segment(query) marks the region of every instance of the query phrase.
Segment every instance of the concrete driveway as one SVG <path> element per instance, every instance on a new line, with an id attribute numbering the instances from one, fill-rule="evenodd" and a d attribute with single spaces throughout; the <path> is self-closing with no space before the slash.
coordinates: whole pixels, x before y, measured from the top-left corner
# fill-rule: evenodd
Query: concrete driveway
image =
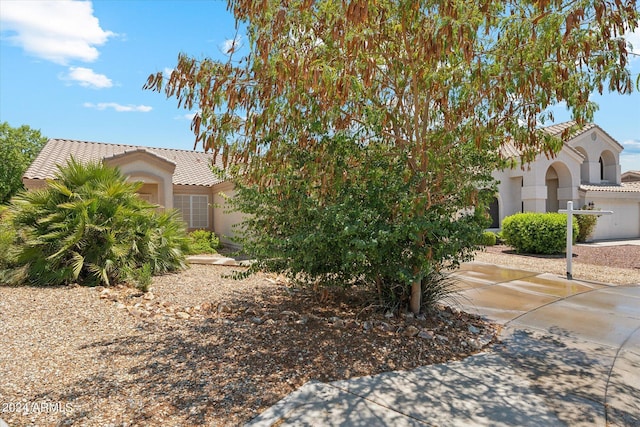
<path id="1" fill-rule="evenodd" d="M 424 426 L 543 426 L 640 426 L 640 286 L 613 286 L 568 280 L 551 275 L 510 269 L 479 263 L 468 263 L 456 273 L 460 288 L 456 304 L 465 310 L 481 314 L 503 324 L 502 340 L 488 351 L 460 361 L 422 367 L 411 371 L 390 372 L 378 375 L 328 383 L 310 382 L 278 403 L 248 424 L 254 426 Z"/>

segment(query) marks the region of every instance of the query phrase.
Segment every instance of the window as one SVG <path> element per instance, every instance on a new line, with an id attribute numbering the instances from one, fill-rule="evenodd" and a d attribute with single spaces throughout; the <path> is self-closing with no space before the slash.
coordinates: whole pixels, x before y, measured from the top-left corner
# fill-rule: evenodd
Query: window
<path id="1" fill-rule="evenodd" d="M 207 229 L 209 226 L 208 222 L 209 216 L 209 204 L 207 195 L 174 195 L 174 208 L 180 211 L 183 220 L 189 228 L 200 229 Z"/>
<path id="2" fill-rule="evenodd" d="M 600 174 L 600 179 L 602 182 L 605 178 L 603 177 L 605 176 L 604 171 L 604 165 L 603 158 L 601 157 L 599 158 Z"/>

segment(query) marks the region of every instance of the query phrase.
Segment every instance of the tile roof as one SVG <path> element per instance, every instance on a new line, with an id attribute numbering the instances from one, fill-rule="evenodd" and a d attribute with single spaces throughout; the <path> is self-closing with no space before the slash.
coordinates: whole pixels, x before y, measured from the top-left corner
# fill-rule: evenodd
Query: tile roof
<path id="1" fill-rule="evenodd" d="M 560 123 L 541 128 L 540 130 L 557 137 L 561 137 L 562 132 L 578 124 L 574 121 L 568 121 L 566 122 Z M 580 129 L 576 130 L 569 134 L 567 138 L 565 138 L 563 142 L 567 143 L 578 136 L 583 134 L 592 129 L 597 128 L 610 138 L 618 145 L 623 148 L 618 142 L 605 131 L 597 125 L 593 123 L 587 123 Z M 513 144 L 511 140 L 508 140 L 500 146 L 501 153 L 505 158 L 518 157 L 522 154 Z M 575 151 L 568 143 L 564 145 Z"/>
<path id="2" fill-rule="evenodd" d="M 640 193 L 640 182 L 624 182 L 619 185 L 601 184 L 600 185 L 594 184 L 582 184 L 579 188 L 586 191 L 607 192 L 623 192 Z"/>
<path id="3" fill-rule="evenodd" d="M 592 129 L 597 128 L 618 145 L 623 148 L 613 137 L 599 126 L 593 123 L 587 123 L 580 129 L 578 129 L 569 134 L 567 138 L 563 142 L 567 142 L 576 137 L 583 134 Z M 559 137 L 564 130 L 577 125 L 576 121 L 569 121 L 561 123 L 542 128 L 542 130 L 552 135 Z"/>
<path id="4" fill-rule="evenodd" d="M 22 177 L 29 179 L 42 179 L 53 178 L 57 170 L 57 165 L 64 165 L 71 156 L 82 162 L 99 161 L 105 158 L 133 151 L 143 150 L 158 156 L 171 162 L 176 165 L 172 180 L 174 185 L 212 186 L 223 181 L 214 175 L 209 166 L 213 159 L 213 154 L 194 151 L 126 145 L 102 143 L 61 139 L 50 139 Z M 216 161 L 216 166 L 223 167 L 219 157 Z"/>
<path id="5" fill-rule="evenodd" d="M 621 174 L 621 178 L 623 182 L 635 182 L 640 181 L 640 171 L 636 170 L 631 170 L 625 172 Z"/>
<path id="6" fill-rule="evenodd" d="M 576 121 L 569 121 L 557 124 L 556 124 L 542 128 L 542 130 L 554 136 L 561 136 L 562 132 L 569 128 L 577 125 Z M 597 126 L 592 123 L 587 123 L 579 130 L 577 130 L 570 134 L 567 140 L 571 139 Z"/>

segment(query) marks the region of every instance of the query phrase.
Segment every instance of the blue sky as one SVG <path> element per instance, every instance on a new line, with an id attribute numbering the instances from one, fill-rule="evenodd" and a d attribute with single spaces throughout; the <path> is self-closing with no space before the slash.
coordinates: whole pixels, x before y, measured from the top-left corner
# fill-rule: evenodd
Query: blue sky
<path id="1" fill-rule="evenodd" d="M 235 23 L 224 1 L 188 0 L 129 1 L 67 1 L 1 0 L 0 8 L 0 122 L 7 121 L 12 127 L 26 124 L 41 131 L 47 137 L 185 149 L 193 149 L 194 136 L 189 129 L 192 112 L 177 109 L 176 101 L 154 92 L 143 91 L 142 87 L 150 73 L 171 69 L 176 64 L 179 51 L 198 57 L 224 58 L 224 45 L 236 37 Z M 622 170 L 640 170 L 640 93 L 634 92 L 631 96 L 614 94 L 594 95 L 592 99 L 601 105 L 597 113 L 594 121 L 625 147 L 621 160 Z M 562 122 L 571 118 L 561 107 L 556 110 L 556 122 Z M 640 30 L 628 37 L 640 54 Z M 634 77 L 640 72 L 640 57 L 635 57 L 630 65 Z"/>

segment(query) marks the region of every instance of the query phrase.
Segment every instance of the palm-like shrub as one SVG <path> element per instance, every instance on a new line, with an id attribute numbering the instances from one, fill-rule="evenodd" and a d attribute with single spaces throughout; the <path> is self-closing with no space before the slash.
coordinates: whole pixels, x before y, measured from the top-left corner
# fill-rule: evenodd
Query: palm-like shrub
<path id="1" fill-rule="evenodd" d="M 76 282 L 85 285 L 112 284 L 124 281 L 136 281 L 136 272 L 142 271 L 144 265 L 154 275 L 184 268 L 184 252 L 187 242 L 184 227 L 175 212 L 157 213 L 156 207 L 136 196 L 140 184 L 128 182 L 119 170 L 98 163 L 82 164 L 72 158 L 65 167 L 60 167 L 54 181 L 49 181 L 44 189 L 22 193 L 14 198 L 11 205 L 12 221 L 17 231 L 16 252 L 12 281 L 43 285 L 56 285 Z"/>

